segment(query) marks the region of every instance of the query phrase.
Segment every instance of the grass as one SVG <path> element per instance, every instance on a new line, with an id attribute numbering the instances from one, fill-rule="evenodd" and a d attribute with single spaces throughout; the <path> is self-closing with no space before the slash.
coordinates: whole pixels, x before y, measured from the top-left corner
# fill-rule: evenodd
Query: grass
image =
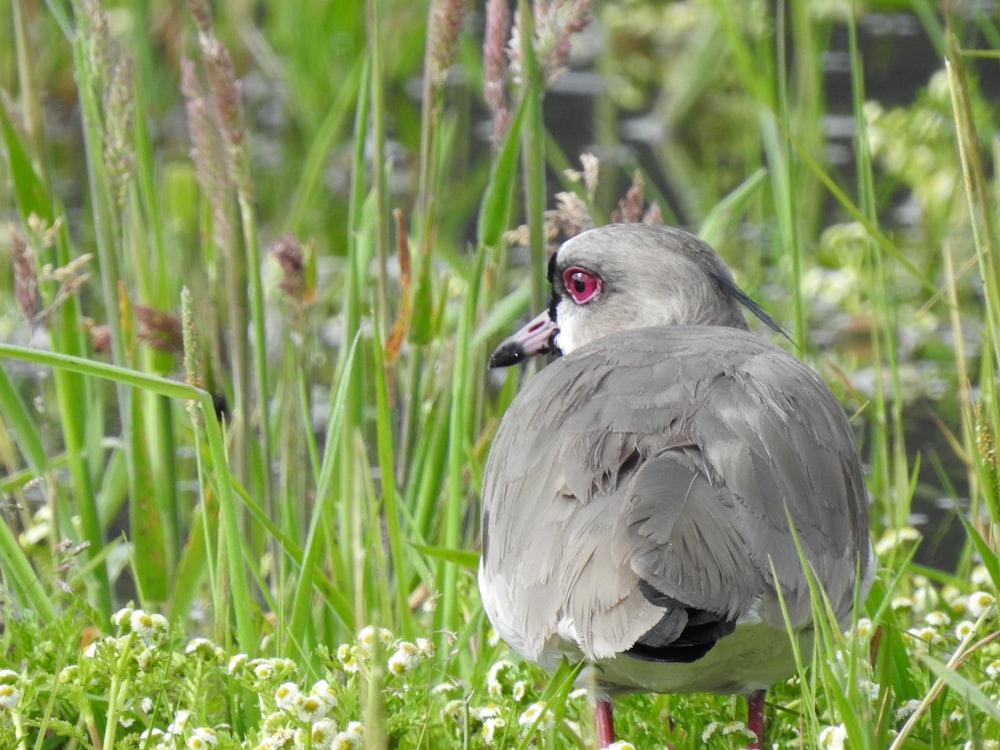
<path id="1" fill-rule="evenodd" d="M 11 229 L 0 241 L 0 466 L 3 629 L 0 635 L 0 746 L 13 748 L 588 747 L 590 712 L 567 666 L 552 676 L 514 658 L 488 629 L 475 589 L 478 489 L 492 430 L 517 389 L 519 374 L 487 375 L 488 350 L 523 314 L 544 304 L 545 222 L 555 185 L 576 195 L 547 221 L 643 214 L 646 197 L 711 240 L 852 412 L 867 463 L 880 572 L 852 630 L 841 634 L 816 596 L 817 648 L 794 678 L 772 689 L 767 731 L 778 747 L 994 748 L 1000 739 L 1000 650 L 996 642 L 1000 489 L 995 450 L 1000 289 L 997 265 L 996 109 L 981 89 L 996 61 L 1000 30 L 986 15 L 942 17 L 926 2 L 912 5 L 947 64 L 905 108 L 870 103 L 858 30 L 849 10 L 836 25 L 819 2 L 796 2 L 775 11 L 708 0 L 657 5 L 623 1 L 594 11 L 608 36 L 593 65 L 613 84 L 597 99 L 593 141 L 603 160 L 597 187 L 564 176 L 580 162 L 546 126 L 560 92 L 549 89 L 567 30 L 523 0 L 514 63 L 480 42 L 454 1 L 423 7 L 399 0 L 234 4 L 213 17 L 204 3 L 13 1 L 3 19 L 0 203 Z M 636 746 L 737 747 L 744 741 L 731 697 L 637 695 L 619 701 L 616 729 Z M 853 164 L 833 165 L 825 156 L 822 54 L 846 31 L 854 124 Z M 961 526 L 959 543 L 935 551 L 949 563 L 928 563 L 911 515 L 942 496 L 953 504 L 939 525 Z M 670 127 L 641 163 L 619 144 L 614 122 L 641 106 Z M 919 209 L 919 220 L 902 226 L 891 214 L 901 195 Z M 472 134 L 485 117 L 505 122 L 489 146 Z M 79 105 L 79 134 L 66 138 L 65 100 Z M 505 232 L 527 224 L 525 263 Z M 633 170 L 647 188 L 617 203 Z M 499 4 L 492 4 L 495 38 L 506 44 Z M 406 94 L 423 71 L 419 103 Z M 936 439 L 910 428 L 919 417 Z"/>

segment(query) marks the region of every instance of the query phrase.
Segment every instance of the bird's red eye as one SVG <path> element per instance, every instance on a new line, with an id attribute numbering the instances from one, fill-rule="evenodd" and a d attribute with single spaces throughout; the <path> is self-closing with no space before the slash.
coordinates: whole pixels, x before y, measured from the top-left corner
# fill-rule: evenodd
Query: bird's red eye
<path id="1" fill-rule="evenodd" d="M 567 292 L 577 304 L 584 304 L 590 301 L 602 292 L 603 284 L 601 277 L 588 270 L 578 267 L 570 267 L 563 272 L 563 281 Z"/>

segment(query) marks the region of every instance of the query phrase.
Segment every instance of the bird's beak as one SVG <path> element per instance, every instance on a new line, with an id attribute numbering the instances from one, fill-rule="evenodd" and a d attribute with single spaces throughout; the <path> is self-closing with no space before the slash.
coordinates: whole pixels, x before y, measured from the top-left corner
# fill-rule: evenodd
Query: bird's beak
<path id="1" fill-rule="evenodd" d="M 554 348 L 552 338 L 558 330 L 547 309 L 518 331 L 503 341 L 491 354 L 488 365 L 491 368 L 505 367 L 520 363 L 537 354 L 549 352 Z"/>

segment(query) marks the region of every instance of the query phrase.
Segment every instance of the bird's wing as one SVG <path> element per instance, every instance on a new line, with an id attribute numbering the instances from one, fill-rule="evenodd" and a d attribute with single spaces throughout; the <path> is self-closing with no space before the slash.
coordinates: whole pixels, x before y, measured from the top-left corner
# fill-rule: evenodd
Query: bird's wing
<path id="1" fill-rule="evenodd" d="M 808 593 L 788 519 L 795 527 L 805 555 L 840 603 L 853 587 L 856 558 L 867 542 L 866 505 L 853 435 L 838 404 L 822 382 L 792 356 L 752 335 L 728 329 L 689 327 L 627 333 L 594 344 L 554 363 L 529 382 L 503 419 L 490 454 L 484 482 L 484 550 L 480 575 L 487 611 L 503 636 L 524 654 L 535 659 L 572 622 L 572 635 L 588 659 L 605 658 L 644 642 L 666 643 L 685 626 L 669 613 L 681 609 L 709 612 L 724 621 L 738 618 L 773 587 L 772 566 L 793 606 L 808 609 Z"/>

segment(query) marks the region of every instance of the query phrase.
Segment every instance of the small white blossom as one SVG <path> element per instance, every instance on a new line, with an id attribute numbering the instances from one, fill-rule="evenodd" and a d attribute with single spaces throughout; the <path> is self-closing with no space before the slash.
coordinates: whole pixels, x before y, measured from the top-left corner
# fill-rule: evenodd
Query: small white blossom
<path id="1" fill-rule="evenodd" d="M 297 685 L 291 682 L 284 682 L 276 689 L 275 696 L 276 705 L 282 709 L 287 709 L 293 706 L 299 696 L 300 692 Z"/>
<path id="2" fill-rule="evenodd" d="M 377 629 L 373 626 L 367 626 L 358 633 L 357 639 L 358 647 L 364 655 L 370 656 L 374 649 L 377 641 L 384 648 L 391 644 L 393 637 L 392 633 L 388 629 L 382 628 Z"/>
<path id="3" fill-rule="evenodd" d="M 126 607 L 119 610 L 112 615 L 111 622 L 114 627 L 120 629 L 124 627 L 126 623 L 129 623 L 134 610 L 130 608 Z"/>
<path id="4" fill-rule="evenodd" d="M 920 704 L 919 700 L 912 699 L 904 702 L 895 710 L 895 718 L 897 722 L 902 722 L 916 711 Z"/>
<path id="5" fill-rule="evenodd" d="M 294 701 L 294 705 L 298 718 L 305 722 L 314 722 L 320 719 L 325 718 L 331 707 L 314 695 L 299 694 Z"/>
<path id="6" fill-rule="evenodd" d="M 635 746 L 631 743 L 627 741 L 622 740 L 611 743 L 612 744 L 608 745 L 607 750 L 636 750 Z"/>
<path id="7" fill-rule="evenodd" d="M 348 724 L 346 729 L 338 733 L 334 738 L 330 746 L 332 750 L 353 750 L 362 748 L 364 739 L 363 727 L 360 722 L 353 721 Z"/>
<path id="8" fill-rule="evenodd" d="M 132 611 L 129 620 L 130 627 L 133 633 L 146 640 L 156 635 L 156 629 L 154 620 L 151 615 L 140 609 Z"/>
<path id="9" fill-rule="evenodd" d="M 986 674 L 992 678 L 996 679 L 1000 674 L 1000 659 L 994 659 L 985 667 Z"/>
<path id="10" fill-rule="evenodd" d="M 484 741 L 489 744 L 493 744 L 496 740 L 495 734 L 497 729 L 505 727 L 506 723 L 504 719 L 496 717 L 498 718 L 487 718 L 483 723 L 481 731 L 481 735 Z"/>
<path id="11" fill-rule="evenodd" d="M 976 631 L 975 623 L 967 620 L 961 620 L 955 626 L 954 631 L 957 638 L 962 640 Z"/>
<path id="12" fill-rule="evenodd" d="M 149 696 L 144 696 L 140 702 L 140 707 L 143 712 L 148 714 L 153 709 L 154 705 L 153 699 Z"/>
<path id="13" fill-rule="evenodd" d="M 817 738 L 819 747 L 831 750 L 844 750 L 847 737 L 846 729 L 843 724 L 833 726 L 829 726 L 821 730 Z"/>
<path id="14" fill-rule="evenodd" d="M 893 610 L 909 610 L 913 608 L 913 601 L 909 597 L 903 596 L 897 596 L 892 599 L 890 605 Z"/>
<path id="15" fill-rule="evenodd" d="M 390 673 L 397 675 L 404 675 L 411 671 L 419 664 L 421 652 L 415 644 L 405 641 L 401 641 L 387 663 L 387 667 Z"/>
<path id="16" fill-rule="evenodd" d="M 992 578 L 987 568 L 981 564 L 977 564 L 973 569 L 970 575 L 970 580 L 973 585 L 983 587 L 990 585 L 992 582 Z"/>
<path id="17" fill-rule="evenodd" d="M 436 651 L 436 646 L 432 640 L 424 638 L 416 638 L 416 645 L 423 656 L 430 658 L 434 656 Z"/>
<path id="18" fill-rule="evenodd" d="M 337 733 L 337 727 L 335 723 L 332 719 L 324 718 L 314 723 L 309 730 L 311 733 L 311 742 L 313 750 L 329 750 L 332 746 Z"/>
<path id="19" fill-rule="evenodd" d="M 545 731 L 550 728 L 554 722 L 554 717 L 551 711 L 547 709 L 545 702 L 535 702 L 527 707 L 520 715 L 518 721 L 519 725 L 523 727 L 530 728 L 538 721 L 537 729 Z"/>
<path id="20" fill-rule="evenodd" d="M 568 697 L 573 700 L 578 700 L 587 697 L 589 691 L 585 688 L 576 688 L 569 693 Z"/>
<path id="21" fill-rule="evenodd" d="M 858 637 L 863 639 L 868 637 L 872 631 L 872 624 L 870 619 L 866 617 L 860 617 L 858 620 L 854 628 L 854 632 Z"/>
<path id="22" fill-rule="evenodd" d="M 210 728 L 200 727 L 194 729 L 185 746 L 191 750 L 206 750 L 217 745 L 218 739 L 214 730 Z"/>
<path id="23" fill-rule="evenodd" d="M 175 735 L 182 734 L 187 724 L 190 719 L 191 713 L 189 710 L 180 710 L 175 714 L 174 721 L 167 727 L 167 733 Z"/>
<path id="24" fill-rule="evenodd" d="M 244 653 L 239 653 L 230 658 L 228 663 L 227 670 L 229 674 L 235 676 L 244 669 L 248 661 L 248 655 Z"/>
<path id="25" fill-rule="evenodd" d="M 522 680 L 518 680 L 513 684 L 511 693 L 514 700 L 520 702 L 524 698 L 526 691 L 526 683 Z"/>
<path id="26" fill-rule="evenodd" d="M 16 707 L 21 696 L 21 692 L 14 684 L 0 684 L 0 709 L 12 709 Z"/>
<path id="27" fill-rule="evenodd" d="M 513 663 L 508 660 L 499 660 L 492 665 L 487 674 L 487 690 L 490 697 L 496 698 L 503 694 L 503 686 L 499 678 L 500 674 L 509 669 L 513 668 Z"/>
<path id="28" fill-rule="evenodd" d="M 185 654 L 190 655 L 197 655 L 203 658 L 210 659 L 214 659 L 221 655 L 221 650 L 216 645 L 206 638 L 200 637 L 190 639 L 185 648 Z"/>
<path id="29" fill-rule="evenodd" d="M 274 667 L 266 660 L 262 660 L 254 665 L 253 670 L 254 674 L 258 679 L 265 680 L 270 678 L 274 673 Z"/>
<path id="30" fill-rule="evenodd" d="M 924 620 L 926 624 L 937 627 L 948 625 L 950 621 L 949 617 L 944 611 L 936 610 L 925 615 Z"/>
<path id="31" fill-rule="evenodd" d="M 325 680 L 321 679 L 314 683 L 311 687 L 309 692 L 310 696 L 320 701 L 328 712 L 337 705 L 338 701 L 336 693 L 333 687 Z"/>
<path id="32" fill-rule="evenodd" d="M 970 614 L 974 617 L 980 617 L 993 605 L 995 600 L 993 596 L 987 592 L 983 591 L 977 591 L 970 595 L 968 599 L 968 609 Z"/>

